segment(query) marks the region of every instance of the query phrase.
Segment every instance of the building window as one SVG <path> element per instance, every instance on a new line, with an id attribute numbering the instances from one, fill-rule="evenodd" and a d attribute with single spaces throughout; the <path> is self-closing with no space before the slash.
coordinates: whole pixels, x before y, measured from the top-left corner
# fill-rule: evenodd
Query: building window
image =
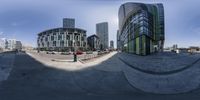
<path id="1" fill-rule="evenodd" d="M 76 42 L 78 47 L 79 45 L 80 47 L 80 42 L 79 41 Z"/>
<path id="2" fill-rule="evenodd" d="M 60 46 L 63 47 L 64 47 L 64 41 L 60 41 Z"/>
<path id="3" fill-rule="evenodd" d="M 68 46 L 72 46 L 73 41 L 69 41 L 68 44 Z"/>
<path id="4" fill-rule="evenodd" d="M 70 35 L 66 35 L 66 40 L 70 40 Z"/>
<path id="5" fill-rule="evenodd" d="M 51 41 L 54 41 L 54 36 L 51 36 Z"/>
<path id="6" fill-rule="evenodd" d="M 58 40 L 62 40 L 62 35 L 58 35 Z"/>
<path id="7" fill-rule="evenodd" d="M 48 41 L 48 37 L 47 38 L 46 36 L 45 41 Z"/>
<path id="8" fill-rule="evenodd" d="M 56 41 L 53 41 L 53 45 L 55 48 L 56 44 Z"/>
<path id="9" fill-rule="evenodd" d="M 76 39 L 78 42 L 79 40 L 79 36 L 77 34 Z"/>
<path id="10" fill-rule="evenodd" d="M 47 47 L 49 47 L 49 42 L 47 42 Z"/>

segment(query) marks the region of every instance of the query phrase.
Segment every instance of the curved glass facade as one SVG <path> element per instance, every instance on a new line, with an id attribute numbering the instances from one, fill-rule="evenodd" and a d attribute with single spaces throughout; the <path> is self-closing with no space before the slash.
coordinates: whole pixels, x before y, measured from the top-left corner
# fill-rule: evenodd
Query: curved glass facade
<path id="1" fill-rule="evenodd" d="M 164 40 L 164 10 L 162 4 L 151 4 L 133 3 L 128 3 L 121 5 L 121 6 L 119 10 L 119 40 L 120 44 L 119 49 L 123 50 L 121 51 L 137 54 L 142 55 L 146 55 L 154 52 L 161 51 L 163 50 Z"/>

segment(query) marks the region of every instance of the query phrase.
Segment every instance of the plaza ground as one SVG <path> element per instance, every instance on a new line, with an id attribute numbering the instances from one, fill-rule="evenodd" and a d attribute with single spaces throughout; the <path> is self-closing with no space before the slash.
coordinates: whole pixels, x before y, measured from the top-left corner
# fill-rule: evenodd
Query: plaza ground
<path id="1" fill-rule="evenodd" d="M 140 80 L 128 77 L 132 75 L 134 76 L 136 75 L 131 73 L 136 73 L 140 76 L 136 76 L 142 80 L 142 78 L 148 78 L 153 79 L 151 73 L 140 72 L 137 69 L 144 65 L 139 64 L 136 69 L 131 66 L 130 65 L 131 62 L 127 60 L 124 61 L 120 60 L 122 57 L 129 58 L 129 55 L 113 52 L 104 56 L 97 58 L 86 63 L 78 62 L 74 63 L 70 61 L 56 62 L 58 61 L 52 61 L 52 55 L 40 54 L 33 52 L 28 52 L 24 53 L 13 54 L 15 53 L 0 54 L 1 72 L 6 74 L 1 74 L 2 77 L 0 81 L 0 100 L 65 100 L 162 100 L 198 100 L 200 97 L 200 91 L 198 86 L 196 89 L 189 92 L 177 94 L 156 94 L 144 92 L 142 85 L 147 85 L 154 82 L 153 80 L 146 80 L 146 82 L 143 81 L 141 85 L 135 84 L 135 82 Z M 193 65 L 185 69 L 179 71 L 186 73 L 185 70 L 192 71 L 196 70 L 195 75 L 198 75 L 199 69 L 197 71 L 199 62 L 198 61 Z M 170 65 L 164 70 L 160 70 L 163 72 L 177 70 L 176 67 L 172 70 L 167 69 L 174 66 Z M 189 55 L 183 57 L 190 57 L 194 58 L 194 61 L 198 60 L 198 55 L 191 56 Z M 185 65 L 191 64 L 189 60 L 184 63 Z M 143 70 L 147 70 L 152 72 L 152 68 L 148 69 L 141 69 Z M 196 78 L 195 82 L 199 82 L 198 78 Z M 139 59 L 149 59 L 147 57 Z M 135 55 L 130 57 L 137 57 Z M 179 68 L 186 68 L 183 66 Z M 177 74 L 172 73 L 173 76 Z M 184 78 L 188 81 L 190 79 Z M 59 60 L 60 58 L 54 58 Z M 182 55 L 180 57 L 182 60 Z M 154 63 L 151 64 L 154 65 Z"/>

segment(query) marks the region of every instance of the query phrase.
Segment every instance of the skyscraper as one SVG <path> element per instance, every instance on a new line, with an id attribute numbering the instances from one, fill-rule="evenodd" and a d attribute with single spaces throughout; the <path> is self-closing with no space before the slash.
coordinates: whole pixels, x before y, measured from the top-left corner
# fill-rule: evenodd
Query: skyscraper
<path id="1" fill-rule="evenodd" d="M 96 26 L 96 33 L 100 40 L 100 48 L 101 50 L 108 49 L 109 40 L 108 35 L 108 22 L 103 22 L 101 23 L 97 23 Z"/>
<path id="2" fill-rule="evenodd" d="M 66 28 L 75 28 L 75 19 L 71 18 L 63 18 L 63 27 Z"/>
<path id="3" fill-rule="evenodd" d="M 119 32 L 120 44 L 121 50 L 125 52 L 132 53 L 140 55 L 145 55 L 156 52 L 163 51 L 164 43 L 164 8 L 162 4 L 150 4 L 138 3 L 134 3 L 128 2 L 130 3 L 126 3 L 120 6 L 118 15 L 119 21 Z"/>
<path id="4" fill-rule="evenodd" d="M 119 30 L 117 30 L 117 49 L 120 50 L 120 37 Z"/>
<path id="5" fill-rule="evenodd" d="M 112 39 L 110 42 L 110 49 L 114 49 L 114 41 Z"/>

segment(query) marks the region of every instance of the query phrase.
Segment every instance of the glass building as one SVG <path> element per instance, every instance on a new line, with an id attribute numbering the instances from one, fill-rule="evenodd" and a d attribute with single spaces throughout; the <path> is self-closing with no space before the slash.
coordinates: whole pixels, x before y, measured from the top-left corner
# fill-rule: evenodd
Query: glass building
<path id="1" fill-rule="evenodd" d="M 132 53 L 140 55 L 147 55 L 152 53 L 157 52 L 163 51 L 164 41 L 164 9 L 162 4 L 152 4 L 134 3 L 126 3 L 122 5 L 121 5 L 119 9 L 118 15 L 119 21 L 119 30 L 118 37 L 120 46 L 119 46 L 121 50 L 125 52 Z"/>
<path id="2" fill-rule="evenodd" d="M 110 49 L 114 49 L 114 41 L 112 39 L 110 42 Z"/>
<path id="3" fill-rule="evenodd" d="M 63 18 L 63 27 L 66 28 L 75 28 L 75 19 L 71 18 Z"/>
<path id="4" fill-rule="evenodd" d="M 109 40 L 108 33 L 108 22 L 103 22 L 101 23 L 97 23 L 96 26 L 96 33 L 100 40 L 100 49 L 103 50 L 108 49 Z"/>

